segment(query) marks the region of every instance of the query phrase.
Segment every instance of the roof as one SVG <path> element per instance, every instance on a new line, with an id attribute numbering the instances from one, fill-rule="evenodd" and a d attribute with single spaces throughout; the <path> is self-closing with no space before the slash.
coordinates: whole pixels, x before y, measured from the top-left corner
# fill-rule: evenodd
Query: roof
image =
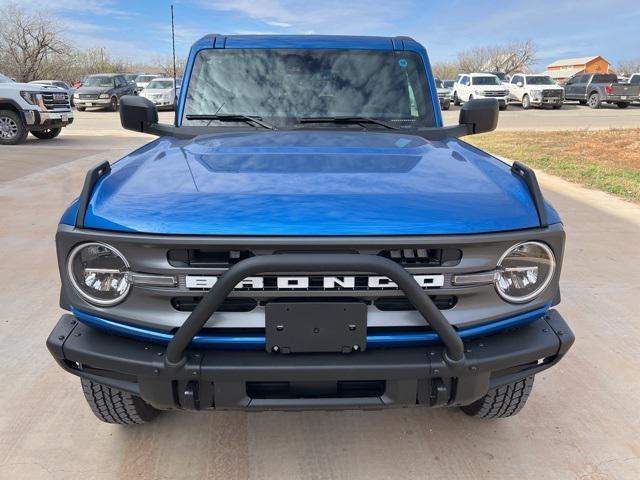
<path id="1" fill-rule="evenodd" d="M 203 48 L 325 48 L 329 49 L 334 48 L 364 49 L 377 50 L 402 50 L 405 42 L 411 44 L 417 44 L 414 40 L 406 36 L 394 37 L 368 36 L 311 35 L 227 35 L 214 34 L 203 37 L 193 45 Z"/>
<path id="2" fill-rule="evenodd" d="M 584 65 L 598 58 L 603 58 L 598 55 L 597 56 L 581 57 L 565 59 L 560 59 L 550 64 L 547 68 L 554 67 L 560 67 L 570 65 L 568 66 L 577 65 Z"/>
<path id="3" fill-rule="evenodd" d="M 571 77 L 580 72 L 584 71 L 584 68 L 577 67 L 579 68 L 568 68 L 553 70 L 548 70 L 543 74 L 549 76 L 555 79 L 560 78 L 567 78 Z"/>

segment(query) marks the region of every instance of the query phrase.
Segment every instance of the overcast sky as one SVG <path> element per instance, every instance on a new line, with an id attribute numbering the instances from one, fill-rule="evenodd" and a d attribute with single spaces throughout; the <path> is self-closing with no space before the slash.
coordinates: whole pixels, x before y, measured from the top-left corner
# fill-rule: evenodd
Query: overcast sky
<path id="1" fill-rule="evenodd" d="M 177 49 L 179 54 L 186 54 L 191 43 L 207 33 L 239 34 L 246 33 L 303 34 L 409 35 L 426 46 L 432 61 L 453 60 L 457 51 L 476 46 L 489 45 L 524 39 L 533 39 L 538 47 L 539 71 L 557 58 L 602 55 L 612 63 L 640 57 L 640 0 L 607 3 L 602 0 L 565 1 L 561 0 L 507 0 L 499 1 L 443 0 L 439 1 L 397 0 L 378 1 L 346 0 L 175 0 Z M 69 37 L 84 47 L 104 47 L 114 55 L 136 61 L 171 53 L 170 30 L 170 1 L 154 0 L 55 0 L 48 9 L 66 22 Z M 1 5 L 9 0 L 0 0 Z"/>

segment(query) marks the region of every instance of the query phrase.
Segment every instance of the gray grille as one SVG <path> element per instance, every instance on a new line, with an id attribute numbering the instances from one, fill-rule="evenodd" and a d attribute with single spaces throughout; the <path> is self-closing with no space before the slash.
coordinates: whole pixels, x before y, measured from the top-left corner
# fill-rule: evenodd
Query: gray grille
<path id="1" fill-rule="evenodd" d="M 82 99 L 98 99 L 100 95 L 96 94 L 79 94 L 79 98 Z"/>
<path id="2" fill-rule="evenodd" d="M 548 98 L 562 98 L 562 92 L 563 91 L 554 89 L 552 90 L 543 90 L 542 95 L 543 97 Z"/>
<path id="3" fill-rule="evenodd" d="M 507 95 L 507 92 L 501 91 L 494 92 L 488 91 L 482 93 L 482 96 L 487 97 L 503 97 Z"/>
<path id="4" fill-rule="evenodd" d="M 47 110 L 63 109 L 67 110 L 70 108 L 69 97 L 68 93 L 48 92 L 46 93 L 42 93 L 43 102 Z"/>

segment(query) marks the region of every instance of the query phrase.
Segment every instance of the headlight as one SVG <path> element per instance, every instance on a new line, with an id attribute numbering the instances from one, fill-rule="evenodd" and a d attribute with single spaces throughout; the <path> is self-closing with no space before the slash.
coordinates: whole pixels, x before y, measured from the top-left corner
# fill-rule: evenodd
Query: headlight
<path id="1" fill-rule="evenodd" d="M 92 242 L 81 244 L 75 247 L 69 255 L 67 263 L 67 271 L 72 284 L 81 296 L 91 303 L 101 306 L 111 306 L 123 301 L 129 290 L 130 286 L 127 276 L 129 265 L 123 255 L 114 248 L 106 244 Z"/>
<path id="2" fill-rule="evenodd" d="M 101 94 L 100 94 L 99 98 L 102 99 L 106 99 L 110 98 L 110 95 L 105 93 Z"/>
<path id="3" fill-rule="evenodd" d="M 531 300 L 537 296 L 549 285 L 555 270 L 555 259 L 552 251 L 546 244 L 538 242 L 524 242 L 511 247 L 500 259 L 497 266 L 495 281 L 496 290 L 502 298 L 511 303 L 523 303 Z"/>
<path id="4" fill-rule="evenodd" d="M 23 99 L 27 102 L 33 105 L 38 105 L 39 101 L 40 99 L 41 101 L 41 95 L 37 93 L 22 91 L 21 90 L 20 94 Z"/>
<path id="5" fill-rule="evenodd" d="M 73 96 L 73 97 L 77 99 L 79 98 L 79 94 L 78 93 L 74 93 Z"/>

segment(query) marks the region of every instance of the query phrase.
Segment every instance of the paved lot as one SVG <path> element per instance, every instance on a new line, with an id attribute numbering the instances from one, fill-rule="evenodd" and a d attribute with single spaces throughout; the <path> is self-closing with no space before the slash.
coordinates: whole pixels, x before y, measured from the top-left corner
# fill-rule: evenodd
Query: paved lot
<path id="1" fill-rule="evenodd" d="M 528 407 L 516 418 L 494 421 L 472 419 L 455 410 L 410 409 L 363 412 L 243 413 L 167 413 L 148 426 L 126 428 L 98 423 L 85 404 L 78 380 L 56 367 L 43 342 L 62 311 L 57 307 L 58 279 L 53 239 L 58 219 L 66 204 L 79 192 L 86 169 L 102 160 L 115 160 L 146 139 L 132 135 L 116 137 L 95 118 L 88 131 L 81 121 L 54 143 L 35 143 L 0 150 L 0 251 L 3 262 L 0 289 L 0 479 L 205 479 L 296 479 L 300 478 L 371 479 L 629 479 L 640 479 L 640 419 L 637 414 L 640 395 L 638 379 L 640 326 L 635 303 L 640 283 L 640 208 L 598 192 L 586 190 L 541 174 L 543 188 L 563 216 L 568 233 L 561 310 L 577 334 L 577 344 L 557 367 L 538 376 Z M 552 118 L 559 112 L 543 112 Z"/>

